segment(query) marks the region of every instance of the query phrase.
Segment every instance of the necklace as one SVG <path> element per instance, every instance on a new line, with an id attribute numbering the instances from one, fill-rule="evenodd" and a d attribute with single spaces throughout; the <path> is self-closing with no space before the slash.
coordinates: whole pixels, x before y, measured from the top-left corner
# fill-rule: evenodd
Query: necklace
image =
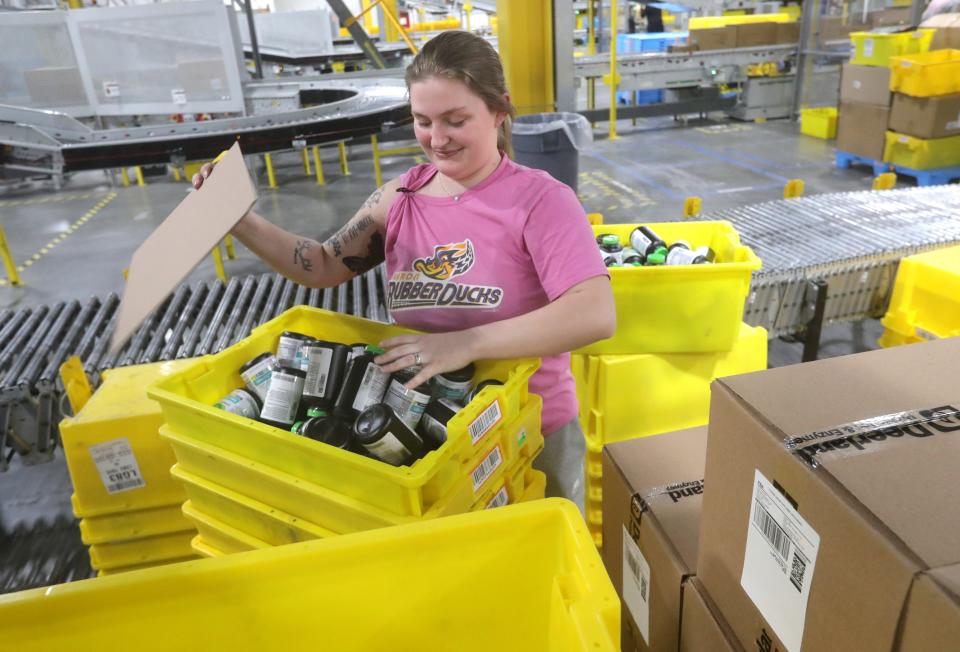
<path id="1" fill-rule="evenodd" d="M 460 194 L 454 194 L 449 191 L 443 182 L 442 177 L 442 173 L 438 173 L 437 178 L 440 185 L 445 194 L 453 197 L 454 201 L 459 202 L 460 198 Z"/>

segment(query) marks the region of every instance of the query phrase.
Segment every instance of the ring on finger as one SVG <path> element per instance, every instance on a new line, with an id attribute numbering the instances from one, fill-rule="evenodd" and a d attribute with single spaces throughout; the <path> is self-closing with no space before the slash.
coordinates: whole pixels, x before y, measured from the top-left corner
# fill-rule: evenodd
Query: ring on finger
<path id="1" fill-rule="evenodd" d="M 422 366 L 423 364 L 422 358 L 420 352 L 416 352 L 414 355 L 414 361 L 416 366 Z"/>

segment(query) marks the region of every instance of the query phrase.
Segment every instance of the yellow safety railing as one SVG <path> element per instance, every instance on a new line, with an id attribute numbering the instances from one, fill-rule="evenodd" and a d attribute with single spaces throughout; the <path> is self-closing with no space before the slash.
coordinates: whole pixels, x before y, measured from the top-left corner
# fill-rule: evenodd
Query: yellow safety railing
<path id="1" fill-rule="evenodd" d="M 422 149 L 418 146 L 410 146 L 391 148 L 380 148 L 379 141 L 376 135 L 371 135 L 371 142 L 372 155 L 374 167 L 376 184 L 377 189 L 383 185 L 382 171 L 380 160 L 383 156 L 406 155 L 422 154 Z"/>
<path id="2" fill-rule="evenodd" d="M 17 266 L 11 254 L 5 232 L 0 225 L 0 257 L 2 257 L 8 280 L 11 285 L 18 286 L 22 285 Z"/>

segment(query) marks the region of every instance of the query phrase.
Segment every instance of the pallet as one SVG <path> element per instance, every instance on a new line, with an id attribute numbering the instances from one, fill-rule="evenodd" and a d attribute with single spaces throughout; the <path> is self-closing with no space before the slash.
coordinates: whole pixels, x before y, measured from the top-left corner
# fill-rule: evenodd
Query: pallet
<path id="1" fill-rule="evenodd" d="M 943 168 L 938 168 L 926 170 L 919 170 L 896 165 L 892 165 L 892 169 L 899 175 L 914 177 L 919 187 L 927 186 L 942 185 L 950 184 L 953 181 L 960 181 L 960 166 L 955 166 Z"/>
<path id="2" fill-rule="evenodd" d="M 954 181 L 960 181 L 960 166 L 922 170 L 915 169 L 888 163 L 838 150 L 835 153 L 836 167 L 842 169 L 849 168 L 854 165 L 861 165 L 871 167 L 875 176 L 892 171 L 901 176 L 913 177 L 919 187 L 939 185 L 944 185 Z"/>
<path id="3" fill-rule="evenodd" d="M 882 174 L 889 171 L 891 166 L 887 163 L 866 157 L 860 156 L 847 152 L 836 150 L 835 155 L 836 167 L 840 169 L 846 169 L 856 164 L 871 167 L 875 176 Z"/>

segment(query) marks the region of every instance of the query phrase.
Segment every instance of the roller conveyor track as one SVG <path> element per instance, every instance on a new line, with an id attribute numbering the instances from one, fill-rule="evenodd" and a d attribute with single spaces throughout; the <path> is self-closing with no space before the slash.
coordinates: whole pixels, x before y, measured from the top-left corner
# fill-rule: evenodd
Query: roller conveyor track
<path id="1" fill-rule="evenodd" d="M 219 281 L 183 284 L 148 318 L 123 349 L 114 354 L 106 353 L 120 301 L 115 294 L 100 298 L 23 309 L 3 312 L 0 332 L 0 468 L 4 468 L 16 453 L 28 464 L 50 460 L 57 441 L 57 425 L 64 415 L 63 393 L 59 378 L 59 366 L 71 355 L 79 355 L 94 386 L 99 383 L 101 372 L 112 367 L 191 357 L 218 352 L 247 336 L 253 328 L 295 305 L 325 306 L 349 314 L 387 322 L 382 268 L 372 270 L 334 289 L 309 289 L 273 273 L 231 278 L 226 287 Z"/>

